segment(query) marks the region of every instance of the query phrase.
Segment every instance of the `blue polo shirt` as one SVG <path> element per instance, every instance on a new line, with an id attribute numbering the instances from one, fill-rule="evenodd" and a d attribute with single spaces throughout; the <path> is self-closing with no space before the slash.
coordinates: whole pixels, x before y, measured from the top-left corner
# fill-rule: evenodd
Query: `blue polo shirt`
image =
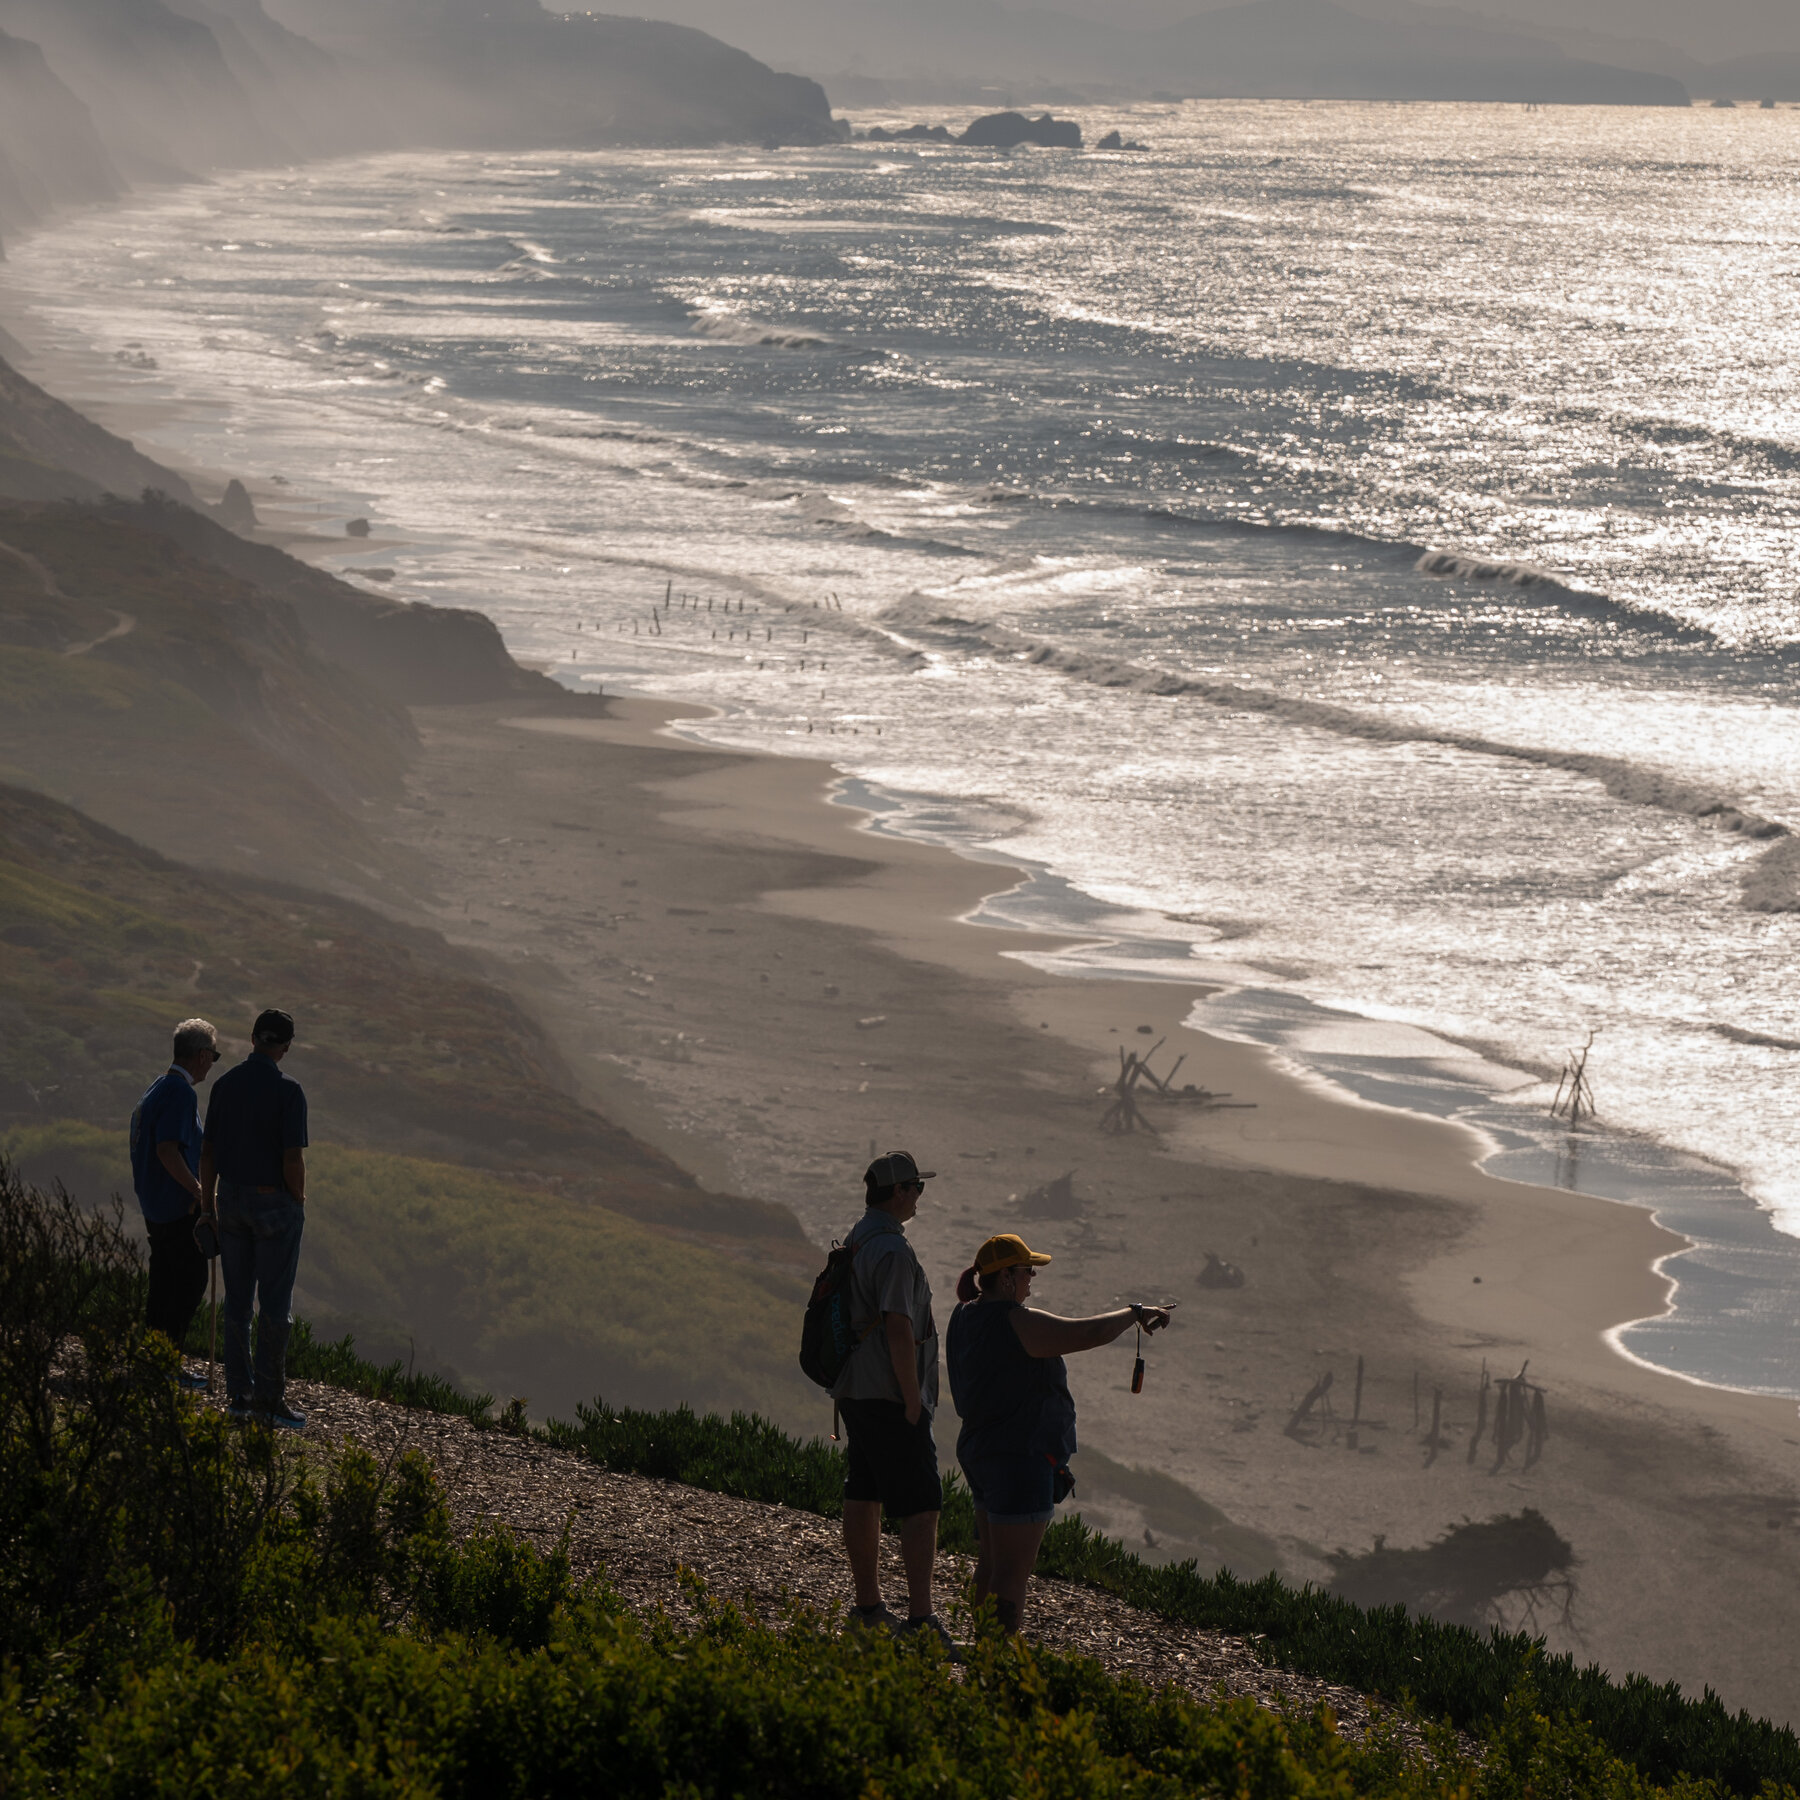
<path id="1" fill-rule="evenodd" d="M 135 1193 L 146 1221 L 163 1224 L 186 1216 L 193 1207 L 193 1197 L 166 1170 L 156 1152 L 161 1144 L 179 1144 L 186 1166 L 197 1176 L 202 1140 L 198 1102 L 193 1083 L 182 1069 L 172 1067 L 147 1090 L 131 1116 L 130 1149 Z"/>
<path id="2" fill-rule="evenodd" d="M 283 1151 L 307 1147 L 307 1107 L 303 1089 L 268 1057 L 254 1050 L 246 1060 L 215 1080 L 207 1111 L 204 1136 L 219 1179 L 247 1186 L 283 1187 Z"/>

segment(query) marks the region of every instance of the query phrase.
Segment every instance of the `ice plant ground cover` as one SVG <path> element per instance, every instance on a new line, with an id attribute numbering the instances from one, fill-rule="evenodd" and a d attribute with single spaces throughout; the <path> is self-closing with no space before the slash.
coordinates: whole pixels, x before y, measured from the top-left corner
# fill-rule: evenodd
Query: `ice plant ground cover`
<path id="1" fill-rule="evenodd" d="M 278 1776 L 330 1791 L 436 1793 L 787 1793 L 1134 1794 L 1513 1796 L 1787 1791 L 1797 1752 L 1793 1735 L 1644 1683 L 1616 1685 L 1511 1640 L 1355 1608 L 1316 1593 L 1149 1568 L 1072 1520 L 1054 1533 L 1049 1573 L 1101 1582 L 1163 1612 L 1185 1611 L 1263 1638 L 1270 1655 L 1293 1666 L 1363 1668 L 1396 1701 L 1392 1725 L 1350 1744 L 1328 1719 L 1156 1692 L 1085 1659 L 1018 1647 L 982 1627 L 962 1672 L 937 1654 L 835 1633 L 834 1622 L 802 1607 L 769 1624 L 692 1592 L 698 1626 L 634 1618 L 602 1579 L 576 1584 L 562 1553 L 536 1551 L 500 1521 L 457 1543 L 437 1477 L 417 1455 L 384 1465 L 355 1448 L 309 1458 L 195 1407 L 172 1385 L 170 1346 L 141 1332 L 138 1258 L 111 1220 L 0 1172 L 0 1534 L 0 1769 L 9 1794 L 261 1791 Z M 599 1460 L 822 1510 L 833 1504 L 832 1449 L 799 1443 L 758 1421 L 595 1409 L 576 1426 L 543 1430 Z M 296 1373 L 329 1373 L 347 1386 L 484 1415 L 486 1406 L 301 1335 Z M 1447 1717 L 1478 1731 L 1479 1756 L 1429 1720 Z M 533 1429 L 503 1412 L 494 1429 Z"/>

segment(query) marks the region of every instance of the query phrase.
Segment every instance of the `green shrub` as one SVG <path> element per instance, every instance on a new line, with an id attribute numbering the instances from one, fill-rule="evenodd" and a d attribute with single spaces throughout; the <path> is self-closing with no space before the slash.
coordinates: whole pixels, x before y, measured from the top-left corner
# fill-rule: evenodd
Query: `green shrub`
<path id="1" fill-rule="evenodd" d="M 984 1637 L 965 1681 L 950 1680 L 934 1652 L 831 1636 L 804 1613 L 772 1632 L 692 1592 L 704 1624 L 698 1637 L 632 1624 L 604 1588 L 573 1591 L 567 1562 L 495 1528 L 456 1545 L 431 1468 L 414 1453 L 385 1468 L 355 1449 L 306 1467 L 300 1447 L 196 1409 L 174 1384 L 172 1348 L 142 1330 L 138 1258 L 113 1221 L 29 1188 L 0 1162 L 0 1794 L 262 1791 L 283 1786 L 334 1792 L 1009 1795 L 1230 1793 L 1260 1800 L 1343 1800 L 1366 1793 L 1449 1800 L 1640 1800 L 1657 1781 L 1681 1795 L 1794 1791 L 1800 1751 L 1793 1734 L 1636 1677 L 1616 1683 L 1521 1636 L 1475 1632 L 1306 1590 L 1147 1564 L 1070 1518 L 1046 1535 L 1043 1572 L 1096 1585 L 1174 1620 L 1248 1636 L 1270 1659 L 1492 1734 L 1479 1769 L 1444 1739 L 1424 1759 L 1390 1736 L 1353 1750 L 1325 1725 L 1150 1693 L 1078 1659 L 1037 1656 Z M 598 1404 L 536 1436 L 612 1467 L 835 1514 L 841 1509 L 841 1458 L 828 1443 L 800 1443 L 759 1419 L 615 1411 Z M 352 1385 L 429 1405 L 449 1393 L 361 1362 L 348 1341 L 307 1349 Z M 952 1541 L 967 1528 L 967 1489 L 951 1483 L 943 1534 Z"/>
<path id="2" fill-rule="evenodd" d="M 115 1699 L 94 1709 L 78 1752 L 59 1768 L 44 1763 L 29 1736 L 0 1735 L 9 1790 L 21 1796 L 147 1797 L 201 1793 L 492 1796 L 806 1796 L 810 1800 L 1015 1800 L 1172 1800 L 1199 1794 L 1241 1800 L 1524 1800 L 1649 1800 L 1654 1791 L 1578 1727 L 1554 1725 L 1521 1692 L 1479 1763 L 1440 1734 L 1425 1755 L 1387 1726 L 1359 1746 L 1340 1738 L 1327 1714 L 1281 1716 L 1242 1700 L 1205 1702 L 1112 1677 L 1088 1660 L 1033 1653 L 989 1631 L 978 1638 L 958 1680 L 935 1649 L 859 1634 L 837 1637 L 802 1610 L 769 1627 L 693 1592 L 701 1615 L 697 1631 L 634 1620 L 601 1588 L 558 1608 L 544 1644 L 530 1649 L 493 1638 L 389 1633 L 366 1617 L 325 1618 L 287 1655 L 259 1646 L 213 1662 L 183 1651 L 130 1677 Z"/>

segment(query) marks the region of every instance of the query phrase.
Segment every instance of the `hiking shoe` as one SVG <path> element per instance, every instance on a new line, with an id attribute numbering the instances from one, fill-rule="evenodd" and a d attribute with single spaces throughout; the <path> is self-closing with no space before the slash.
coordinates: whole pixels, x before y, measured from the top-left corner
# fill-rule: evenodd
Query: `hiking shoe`
<path id="1" fill-rule="evenodd" d="M 279 1401 L 269 1405 L 258 1404 L 254 1407 L 252 1416 L 258 1421 L 274 1428 L 298 1432 L 305 1428 L 306 1416 L 291 1409 Z"/>
<path id="2" fill-rule="evenodd" d="M 184 1368 L 177 1371 L 175 1378 L 177 1385 L 184 1390 L 192 1392 L 202 1392 L 207 1390 L 208 1384 L 205 1377 L 191 1372 Z"/>
<path id="3" fill-rule="evenodd" d="M 254 1418 L 255 1414 L 251 1401 L 246 1398 L 233 1397 L 228 1399 L 226 1409 L 229 1417 L 235 1421 L 248 1422 Z"/>
<path id="4" fill-rule="evenodd" d="M 852 1607 L 847 1615 L 847 1626 L 870 1630 L 882 1630 L 897 1636 L 902 1628 L 901 1621 L 883 1602 L 870 1607 Z"/>
<path id="5" fill-rule="evenodd" d="M 918 1618 L 910 1618 L 898 1627 L 897 1636 L 903 1640 L 912 1639 L 923 1640 L 935 1637 L 950 1662 L 960 1664 L 965 1660 L 960 1649 L 934 1612 Z"/>

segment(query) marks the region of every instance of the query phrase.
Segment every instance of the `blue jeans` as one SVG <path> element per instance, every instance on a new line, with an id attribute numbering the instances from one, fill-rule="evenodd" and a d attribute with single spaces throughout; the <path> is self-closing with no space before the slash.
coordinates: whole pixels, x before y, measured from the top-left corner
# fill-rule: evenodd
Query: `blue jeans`
<path id="1" fill-rule="evenodd" d="M 224 1291 L 224 1358 L 227 1396 L 271 1407 L 283 1401 L 285 1387 L 285 1353 L 291 1322 L 290 1306 L 304 1225 L 304 1208 L 283 1188 L 247 1186 L 220 1180 L 217 1197 Z M 252 1378 L 250 1332 L 253 1307 L 260 1313 L 255 1372 Z"/>

